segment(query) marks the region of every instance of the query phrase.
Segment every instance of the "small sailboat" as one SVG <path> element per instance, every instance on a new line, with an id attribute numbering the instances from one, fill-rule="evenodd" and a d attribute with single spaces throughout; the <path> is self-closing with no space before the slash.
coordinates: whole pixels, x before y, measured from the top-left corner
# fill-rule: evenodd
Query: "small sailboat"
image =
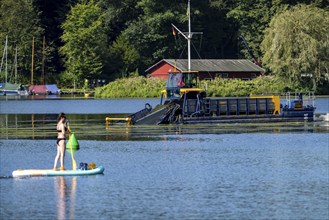
<path id="1" fill-rule="evenodd" d="M 31 95 L 60 95 L 61 91 L 57 86 L 56 84 L 46 84 L 45 81 L 45 54 L 46 40 L 44 35 L 43 39 L 42 62 L 42 68 L 41 83 L 43 84 L 38 85 L 34 85 L 33 82 L 34 82 L 33 78 L 34 74 L 33 70 L 34 60 L 34 39 L 33 37 L 32 44 L 32 59 L 31 78 L 31 84 L 29 88 L 28 89 Z"/>
<path id="2" fill-rule="evenodd" d="M 0 67 L 0 73 L 2 72 L 2 68 L 4 63 L 5 62 L 5 81 L 4 83 L 0 83 L 0 95 L 27 95 L 29 94 L 25 86 L 21 84 L 13 83 L 8 82 L 8 36 L 6 36 L 6 40 L 3 54 Z M 15 81 L 16 83 L 17 75 L 17 48 L 16 46 L 15 61 L 14 59 L 15 75 Z"/>

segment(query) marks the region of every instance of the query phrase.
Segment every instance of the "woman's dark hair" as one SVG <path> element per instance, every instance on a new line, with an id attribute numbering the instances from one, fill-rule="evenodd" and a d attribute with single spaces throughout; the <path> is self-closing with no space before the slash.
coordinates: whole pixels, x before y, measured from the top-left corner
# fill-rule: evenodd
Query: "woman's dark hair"
<path id="1" fill-rule="evenodd" d="M 63 113 L 60 113 L 57 119 L 57 123 L 58 122 L 62 119 L 60 118 L 65 118 L 66 120 L 66 116 L 65 113 L 61 112 Z"/>

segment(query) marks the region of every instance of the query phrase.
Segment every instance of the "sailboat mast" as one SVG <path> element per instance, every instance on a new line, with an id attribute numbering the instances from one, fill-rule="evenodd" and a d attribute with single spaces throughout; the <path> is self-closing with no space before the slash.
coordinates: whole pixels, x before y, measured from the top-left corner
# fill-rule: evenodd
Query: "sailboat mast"
<path id="1" fill-rule="evenodd" d="M 5 55 L 5 51 L 6 49 L 4 46 L 4 50 L 2 56 L 0 68 L 0 75 L 2 72 L 2 68 L 4 60 Z"/>
<path id="2" fill-rule="evenodd" d="M 188 0 L 188 7 L 187 11 L 188 15 L 188 34 L 187 38 L 188 44 L 188 71 L 191 71 L 191 40 L 192 36 L 191 29 L 191 25 L 190 8 L 190 0 Z"/>
<path id="3" fill-rule="evenodd" d="M 8 68 L 7 57 L 8 59 L 8 35 L 6 35 L 5 51 L 5 83 L 7 83 Z"/>
<path id="4" fill-rule="evenodd" d="M 45 68 L 45 35 L 43 38 L 43 46 L 42 61 L 42 81 L 41 79 L 43 86 L 45 83 L 45 70 L 44 72 Z"/>
<path id="5" fill-rule="evenodd" d="M 34 67 L 34 36 L 32 39 L 32 54 L 31 69 L 31 85 L 33 85 L 33 81 Z"/>
<path id="6" fill-rule="evenodd" d="M 15 58 L 15 63 L 14 61 L 15 65 L 15 83 L 17 83 L 17 67 L 18 63 L 17 65 L 18 59 L 18 54 L 17 47 L 16 45 Z"/>

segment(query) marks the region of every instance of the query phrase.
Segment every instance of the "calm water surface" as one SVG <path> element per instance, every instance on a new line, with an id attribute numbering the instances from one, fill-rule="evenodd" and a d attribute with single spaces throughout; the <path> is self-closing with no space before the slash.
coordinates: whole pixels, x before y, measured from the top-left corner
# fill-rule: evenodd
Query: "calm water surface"
<path id="1" fill-rule="evenodd" d="M 134 113 L 144 108 L 145 103 L 149 103 L 154 108 L 161 100 L 157 98 L 147 99 L 92 99 L 94 98 L 86 99 L 79 97 L 75 98 L 69 97 L 59 97 L 55 96 L 51 97 L 37 96 L 27 97 L 29 98 L 12 96 L 0 96 L 0 113 L 3 114 L 51 114 L 57 114 L 60 112 L 65 112 L 71 114 L 84 114 L 123 113 Z M 329 113 L 329 98 L 315 98 L 316 114 Z"/>
<path id="2" fill-rule="evenodd" d="M 25 98 L 23 97 L 19 99 L 14 97 L 0 97 L 0 112 L 4 114 L 57 114 L 60 112 L 64 112 L 70 114 L 89 114 L 112 113 L 134 113 L 144 108 L 146 103 L 150 104 L 154 107 L 160 103 L 160 99 L 95 99 L 91 98 L 86 99 L 82 98 L 64 98 L 55 96 L 51 98 L 33 96 L 39 99 Z"/>
<path id="3" fill-rule="evenodd" d="M 110 107 L 120 104 L 123 100 L 109 101 L 86 100 L 77 107 L 68 103 L 76 100 L 15 100 L 5 101 L 1 100 L 0 116 L 0 219 L 329 219 L 329 189 L 329 123 L 317 122 L 258 124 L 174 125 L 168 126 L 105 126 L 104 120 L 107 115 L 118 112 Z M 71 126 L 79 141 L 81 149 L 73 154 L 77 162 L 94 162 L 105 167 L 104 175 L 80 177 L 53 177 L 11 178 L 12 171 L 21 168 L 52 168 L 55 152 L 55 120 L 59 111 L 68 112 L 71 122 Z M 122 104 L 122 113 L 131 113 L 144 107 L 145 100 L 134 100 L 132 105 Z M 71 167 L 71 156 L 68 152 L 65 159 L 67 170 Z M 84 105 L 95 111 L 85 113 Z M 106 112 L 98 110 L 108 106 Z M 323 109 L 327 113 L 325 100 Z M 17 105 L 20 110 L 12 108 Z"/>
<path id="4" fill-rule="evenodd" d="M 328 219 L 328 134 L 303 134 L 241 134 L 160 136 L 157 141 L 80 141 L 81 149 L 75 153 L 75 159 L 79 162 L 95 162 L 106 167 L 104 175 L 81 177 L 39 177 L 18 179 L 14 178 L 1 178 L 1 202 L 0 211 L 2 219 L 22 219 L 26 217 L 36 219 L 71 219 L 213 219 Z M 2 140 L 0 167 L 2 176 L 9 176 L 15 168 L 51 168 L 55 154 L 54 141 L 48 140 Z M 66 156 L 66 167 L 70 167 L 71 163 L 70 157 Z"/>

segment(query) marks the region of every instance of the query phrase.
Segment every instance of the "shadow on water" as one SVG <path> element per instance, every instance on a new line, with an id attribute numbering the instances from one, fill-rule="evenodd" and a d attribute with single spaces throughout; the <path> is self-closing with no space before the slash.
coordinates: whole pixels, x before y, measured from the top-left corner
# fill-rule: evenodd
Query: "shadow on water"
<path id="1" fill-rule="evenodd" d="M 228 134 L 251 133 L 321 133 L 329 131 L 328 122 L 323 122 L 319 121 L 313 122 L 298 122 L 266 123 L 250 123 L 212 124 L 176 125 L 160 125 L 138 126 L 119 124 L 107 126 L 105 122 L 106 114 L 70 114 L 68 117 L 70 121 L 70 125 L 71 129 L 80 140 L 158 140 L 179 138 L 178 135 L 191 134 Z M 56 124 L 57 114 L 0 114 L 0 123 L 1 127 L 0 131 L 1 139 L 52 139 L 56 139 Z M 124 117 L 124 114 L 111 116 Z"/>

